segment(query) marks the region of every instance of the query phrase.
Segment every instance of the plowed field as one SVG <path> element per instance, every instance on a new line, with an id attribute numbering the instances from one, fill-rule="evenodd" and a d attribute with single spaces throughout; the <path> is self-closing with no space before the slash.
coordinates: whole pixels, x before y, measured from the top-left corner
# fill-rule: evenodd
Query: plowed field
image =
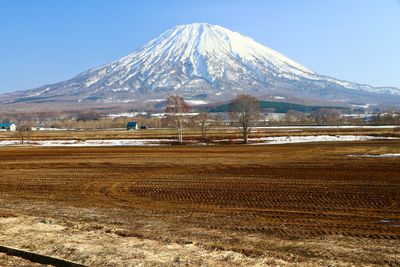
<path id="1" fill-rule="evenodd" d="M 283 264 L 324 264 L 329 262 L 378 265 L 384 264 L 395 266 L 400 263 L 400 183 L 400 158 L 367 158 L 348 155 L 391 153 L 400 153 L 399 141 L 372 142 L 259 146 L 160 147 L 70 148 L 48 148 L 18 147 L 2 148 L 0 155 L 0 217 L 34 216 L 40 218 L 52 218 L 65 227 L 72 227 L 70 223 L 85 223 L 123 239 L 132 237 L 142 240 L 153 240 L 167 244 L 194 245 L 208 251 L 232 251 L 253 259 L 264 259 L 269 256 Z M 327 253 L 322 243 L 343 242 L 344 246 L 352 249 L 353 253 L 333 250 Z M 90 259 L 80 260 L 78 255 L 60 255 L 85 263 L 94 263 Z M 3 234 L 2 241 L 13 243 L 11 235 Z M 304 243 L 316 245 L 305 248 Z M 23 245 L 29 247 L 28 240 Z"/>

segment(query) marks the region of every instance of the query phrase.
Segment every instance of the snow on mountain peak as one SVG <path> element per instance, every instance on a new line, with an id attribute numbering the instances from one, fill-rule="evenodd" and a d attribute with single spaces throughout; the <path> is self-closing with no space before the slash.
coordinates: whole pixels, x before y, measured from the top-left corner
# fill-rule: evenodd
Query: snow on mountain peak
<path id="1" fill-rule="evenodd" d="M 236 94 L 245 93 L 263 97 L 273 95 L 303 99 L 320 100 L 334 102 L 354 102 L 378 100 L 377 95 L 390 95 L 400 99 L 400 88 L 380 88 L 343 81 L 333 78 L 319 75 L 274 50 L 262 45 L 248 37 L 220 26 L 203 23 L 192 24 L 175 26 L 151 41 L 140 49 L 112 63 L 88 70 L 69 80 L 12 95 L 13 98 L 32 99 L 52 99 L 74 101 L 127 102 L 164 98 L 171 93 L 179 93 L 188 99 L 197 100 L 218 101 L 232 99 Z"/>
<path id="2" fill-rule="evenodd" d="M 224 89 L 223 83 L 228 84 L 232 90 L 240 90 L 244 87 L 258 85 L 279 76 L 291 78 L 299 76 L 312 78 L 315 74 L 303 66 L 293 61 L 279 53 L 258 43 L 250 38 L 220 26 L 203 23 L 194 23 L 192 24 L 175 26 L 151 41 L 142 48 L 112 63 L 89 71 L 80 75 L 82 78 L 86 78 L 84 83 L 86 87 L 94 87 L 104 83 L 107 87 L 118 88 L 124 88 L 128 87 L 134 90 L 150 91 L 167 89 L 191 91 L 195 88 L 205 88 L 219 90 Z M 233 80 L 240 80 L 240 84 L 233 85 Z"/>
<path id="3" fill-rule="evenodd" d="M 204 58 L 208 56 L 212 56 L 217 59 L 223 60 L 227 56 L 239 61 L 252 62 L 258 62 L 262 61 L 267 67 L 277 68 L 277 72 L 299 72 L 312 73 L 312 71 L 277 52 L 258 43 L 250 38 L 217 25 L 212 25 L 205 23 L 194 23 L 186 25 L 179 25 L 168 30 L 155 39 L 150 42 L 140 50 L 127 56 L 123 60 L 129 59 L 142 58 L 147 60 L 151 63 L 158 63 L 151 61 L 160 57 L 172 57 L 177 61 L 182 63 L 189 62 L 193 63 L 197 68 L 201 68 Z"/>

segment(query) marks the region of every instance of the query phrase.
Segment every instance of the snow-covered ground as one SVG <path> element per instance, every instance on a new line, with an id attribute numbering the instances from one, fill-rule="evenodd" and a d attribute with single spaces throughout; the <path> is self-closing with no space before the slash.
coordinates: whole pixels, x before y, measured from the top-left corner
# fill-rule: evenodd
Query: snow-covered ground
<path id="1" fill-rule="evenodd" d="M 186 102 L 190 105 L 204 105 L 209 103 L 203 100 L 185 100 L 185 102 Z"/>
<path id="2" fill-rule="evenodd" d="M 261 144 L 283 144 L 298 143 L 321 142 L 340 142 L 357 141 L 380 140 L 394 140 L 399 138 L 382 137 L 370 136 L 364 136 L 342 135 L 333 136 L 327 135 L 320 135 L 316 136 L 295 136 L 273 137 L 268 137 L 256 139 L 256 140 L 261 141 Z"/>
<path id="3" fill-rule="evenodd" d="M 382 125 L 376 126 L 372 125 L 358 126 L 353 126 L 347 125 L 345 126 L 275 126 L 257 127 L 253 127 L 253 129 L 391 129 L 399 127 L 398 125 Z"/>
<path id="4" fill-rule="evenodd" d="M 32 141 L 29 144 L 25 143 L 24 145 L 34 146 L 57 147 L 76 147 L 99 146 L 156 146 L 161 145 L 165 142 L 171 142 L 171 140 L 165 139 L 115 139 L 111 140 L 54 140 Z M 0 140 L 0 146 L 21 145 L 19 140 Z"/>
<path id="5" fill-rule="evenodd" d="M 170 139 L 112 139 L 108 140 L 53 140 L 31 141 L 29 144 L 25 143 L 24 145 L 34 146 L 57 147 L 79 147 L 102 146 L 158 146 L 167 144 L 174 141 Z M 267 145 L 272 144 L 285 144 L 298 143 L 321 142 L 336 142 L 357 141 L 380 140 L 396 140 L 400 138 L 368 136 L 339 135 L 335 136 L 325 135 L 319 135 L 315 136 L 290 136 L 274 137 L 254 138 L 250 138 L 250 141 L 255 145 L 263 144 Z M 19 140 L 0 140 L 0 146 L 16 146 L 21 145 Z M 217 143 L 223 141 L 231 141 L 229 140 L 218 140 Z M 234 141 L 240 142 L 241 138 Z"/>
<path id="6" fill-rule="evenodd" d="M 106 116 L 112 118 L 127 117 L 133 117 L 131 118 L 142 115 L 147 115 L 147 112 L 122 112 L 124 113 L 110 114 Z"/>
<path id="7" fill-rule="evenodd" d="M 400 153 L 396 154 L 372 154 L 356 155 L 349 155 L 352 157 L 360 157 L 377 158 L 400 158 Z"/>

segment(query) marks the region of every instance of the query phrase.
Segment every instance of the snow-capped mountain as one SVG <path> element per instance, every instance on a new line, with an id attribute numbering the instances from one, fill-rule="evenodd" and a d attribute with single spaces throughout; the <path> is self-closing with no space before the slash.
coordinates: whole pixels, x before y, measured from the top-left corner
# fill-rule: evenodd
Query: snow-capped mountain
<path id="1" fill-rule="evenodd" d="M 181 94 L 187 99 L 194 101 L 212 102 L 218 100 L 229 100 L 237 94 L 246 93 L 262 97 L 274 96 L 307 100 L 331 102 L 384 103 L 400 102 L 400 89 L 385 87 L 380 88 L 343 81 L 320 75 L 312 71 L 277 52 L 260 44 L 248 37 L 219 26 L 200 23 L 177 26 L 167 31 L 140 49 L 124 57 L 109 64 L 88 70 L 67 81 L 38 88 L 0 96 L 0 101 L 4 103 L 36 102 L 99 103 L 109 103 L 158 101 L 173 93 Z"/>

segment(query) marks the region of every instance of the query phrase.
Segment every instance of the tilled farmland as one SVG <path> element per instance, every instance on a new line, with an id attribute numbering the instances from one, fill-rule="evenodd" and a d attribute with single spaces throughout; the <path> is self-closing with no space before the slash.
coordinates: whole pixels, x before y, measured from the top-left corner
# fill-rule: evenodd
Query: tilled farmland
<path id="1" fill-rule="evenodd" d="M 5 147 L 0 154 L 0 244 L 17 247 L 47 255 L 52 255 L 92 266 L 128 266 L 143 263 L 150 265 L 260 265 L 345 266 L 357 265 L 400 266 L 400 158 L 366 158 L 361 155 L 370 154 L 400 153 L 400 141 L 369 141 L 365 142 L 255 146 L 204 146 L 61 148 Z"/>

